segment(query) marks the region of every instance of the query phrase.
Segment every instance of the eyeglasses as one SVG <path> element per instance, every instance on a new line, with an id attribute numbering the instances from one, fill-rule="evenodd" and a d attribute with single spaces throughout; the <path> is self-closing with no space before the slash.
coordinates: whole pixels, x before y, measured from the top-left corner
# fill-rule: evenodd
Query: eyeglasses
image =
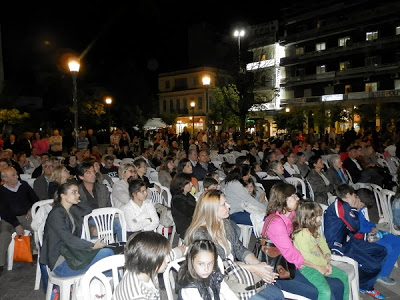
<path id="1" fill-rule="evenodd" d="M 45 165 L 44 168 L 54 168 L 54 166 L 52 165 Z"/>

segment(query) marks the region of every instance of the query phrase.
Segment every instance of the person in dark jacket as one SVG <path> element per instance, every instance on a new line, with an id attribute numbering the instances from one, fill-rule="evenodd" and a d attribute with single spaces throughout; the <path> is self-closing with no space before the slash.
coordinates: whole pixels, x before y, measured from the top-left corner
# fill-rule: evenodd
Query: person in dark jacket
<path id="1" fill-rule="evenodd" d="M 94 263 L 103 258 L 114 254 L 113 249 L 105 248 L 106 244 L 99 240 L 94 243 L 81 239 L 82 225 L 82 218 L 79 218 L 70 213 L 71 208 L 78 204 L 80 195 L 77 184 L 73 182 L 67 182 L 59 187 L 57 193 L 58 197 L 54 199 L 54 206 L 47 217 L 44 232 L 40 258 L 40 263 L 46 265 L 58 276 L 62 277 L 73 276 L 85 273 Z M 77 270 L 71 269 L 61 252 L 62 246 L 69 246 L 70 248 L 89 251 L 100 249 L 88 265 L 81 269 Z"/>
<path id="2" fill-rule="evenodd" d="M 174 221 L 176 225 L 176 230 L 182 239 L 184 238 L 185 232 L 191 223 L 193 214 L 196 206 L 196 199 L 190 193 L 192 188 L 191 175 L 184 173 L 179 173 L 172 178 L 170 191 L 172 195 L 171 207 L 171 211 Z"/>

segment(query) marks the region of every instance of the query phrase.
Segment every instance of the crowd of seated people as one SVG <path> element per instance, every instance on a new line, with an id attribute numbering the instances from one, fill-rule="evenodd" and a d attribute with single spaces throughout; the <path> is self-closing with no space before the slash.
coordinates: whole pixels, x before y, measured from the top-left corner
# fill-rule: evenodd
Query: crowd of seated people
<path id="1" fill-rule="evenodd" d="M 23 158 L 18 162 L 16 153 L 4 149 L 0 155 L 0 171 L 3 184 L 0 190 L 7 197 L 0 199 L 2 224 L 0 238 L 5 227 L 10 237 L 12 232 L 30 228 L 29 222 L 22 222 L 22 217 L 30 215 L 30 207 L 37 201 L 47 199 L 57 199 L 56 210 L 48 221 L 53 224 L 56 213 L 73 236 L 55 236 L 58 232 L 53 232 L 47 223 L 45 229 L 45 254 L 41 260 L 60 276 L 75 274 L 66 265 L 59 261 L 60 255 L 59 250 L 49 248 L 53 242 L 61 243 L 66 239 L 72 239 L 77 247 L 96 250 L 105 247 L 101 242 L 89 243 L 79 241 L 83 217 L 98 208 L 114 206 L 122 210 L 126 220 L 127 230 L 133 239 L 138 232 L 155 231 L 160 224 L 161 217 L 156 205 L 169 205 L 178 236 L 188 246 L 198 238 L 211 240 L 217 247 L 217 254 L 223 257 L 235 254 L 235 259 L 243 261 L 250 265 L 258 265 L 259 261 L 239 245 L 237 240 L 240 229 L 236 224 L 253 225 L 254 216 L 261 216 L 262 222 L 268 214 L 279 214 L 285 224 L 273 223 L 274 233 L 279 234 L 281 226 L 289 226 L 295 217 L 298 199 L 296 189 L 287 188 L 287 178 L 296 177 L 309 183 L 313 191 L 314 201 L 328 206 L 328 199 L 332 194 L 346 202 L 351 189 L 337 194 L 337 189 L 344 184 L 363 182 L 377 183 L 386 188 L 395 186 L 391 175 L 376 159 L 373 143 L 355 141 L 346 148 L 347 156 L 337 151 L 336 143 L 319 141 L 313 132 L 308 134 L 305 141 L 265 141 L 259 138 L 239 143 L 227 133 L 223 142 L 217 143 L 219 136 L 208 141 L 203 135 L 200 142 L 190 138 L 186 153 L 177 135 L 157 136 L 147 148 L 139 147 L 133 151 L 128 134 L 120 134 L 115 130 L 103 154 L 92 139 L 92 149 L 87 148 L 91 140 L 80 149 L 74 149 L 60 160 L 57 142 L 49 145 L 48 152 L 34 153 L 37 166 L 33 167 L 32 178 L 36 178 L 32 188 L 17 176 L 25 173 Z M 296 292 L 315 300 L 319 290 L 313 286 L 306 273 L 297 273 L 297 283 L 302 289 L 284 282 L 276 284 L 278 291 L 268 285 L 272 293 L 276 293 L 276 299 L 281 299 L 280 289 Z M 225 161 L 220 164 L 211 161 L 210 143 L 213 149 L 218 144 L 220 153 L 241 153 L 236 159 L 234 164 Z M 287 256 L 293 258 L 298 269 L 306 265 L 301 253 L 295 250 L 295 246 L 286 235 L 285 239 L 293 253 Z M 19 202 L 10 206 L 9 194 L 17 185 L 26 194 Z M 380 300 L 373 284 L 367 283 L 362 290 Z M 330 284 L 332 291 L 343 294 L 343 287 L 339 281 Z M 275 275 L 268 270 L 263 270 L 266 283 L 272 282 Z M 114 227 L 117 239 L 121 240 L 121 226 L 117 218 Z M 162 193 L 161 187 L 166 187 L 172 195 L 171 203 L 167 203 L 167 196 Z M 97 235 L 95 223 L 90 223 L 90 231 L 92 238 Z M 0 252 L 0 267 L 4 266 L 6 249 Z M 9 238 L 3 238 L 0 248 L 6 248 L 9 243 Z M 222 217 L 217 203 L 228 208 Z M 99 259 L 111 254 L 99 250 Z M 202 215 L 206 210 L 209 214 L 215 209 L 215 217 Z M 388 273 L 382 281 L 393 282 Z M 250 267 L 251 271 L 262 272 L 255 267 Z M 122 162 L 126 158 L 132 158 L 132 162 Z M 325 155 L 330 157 L 324 165 Z M 54 140 L 59 140 L 57 131 Z M 331 239 L 327 244 L 332 248 Z M 211 227 L 215 222 L 219 227 Z M 79 201 L 74 198 L 79 194 Z"/>

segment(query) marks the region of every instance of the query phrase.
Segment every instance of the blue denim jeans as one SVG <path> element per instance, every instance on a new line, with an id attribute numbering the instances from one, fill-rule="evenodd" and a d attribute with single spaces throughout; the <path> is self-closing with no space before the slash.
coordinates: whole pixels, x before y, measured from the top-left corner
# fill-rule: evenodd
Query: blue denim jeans
<path id="1" fill-rule="evenodd" d="M 102 248 L 93 259 L 90 264 L 83 269 L 79 270 L 72 270 L 68 265 L 66 261 L 65 261 L 55 268 L 53 271 L 57 276 L 61 277 L 65 277 L 79 275 L 85 273 L 90 267 L 92 265 L 98 261 L 106 257 L 114 255 L 114 253 L 112 249 L 106 248 Z"/>
<path id="2" fill-rule="evenodd" d="M 263 300 L 267 299 L 272 300 L 281 300 L 285 299 L 281 289 L 277 286 L 272 284 L 267 284 L 266 288 L 261 291 L 255 295 L 248 299 L 251 300 Z"/>

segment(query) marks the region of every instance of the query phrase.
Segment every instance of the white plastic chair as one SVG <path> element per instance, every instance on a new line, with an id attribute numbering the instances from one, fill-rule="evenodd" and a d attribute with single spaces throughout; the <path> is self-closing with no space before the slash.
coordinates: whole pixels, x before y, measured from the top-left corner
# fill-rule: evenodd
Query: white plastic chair
<path id="1" fill-rule="evenodd" d="M 43 200 L 35 202 L 33 205 L 31 209 L 32 219 L 33 221 L 35 219 L 37 212 L 39 208 L 45 205 L 50 205 L 55 201 L 52 199 L 46 199 L 48 200 Z M 38 290 L 40 286 L 41 275 L 39 259 L 40 257 L 40 251 L 38 251 L 38 255 L 37 259 L 35 283 L 34 290 Z M 37 249 L 39 249 L 39 241 L 38 232 L 34 230 L 34 239 Z"/>
<path id="2" fill-rule="evenodd" d="M 121 159 L 114 159 L 113 165 L 114 163 L 114 165 L 119 167 L 122 161 Z"/>
<path id="3" fill-rule="evenodd" d="M 366 188 L 370 190 L 372 190 L 372 188 L 370 184 L 368 183 L 362 183 L 360 182 L 354 183 L 350 174 L 347 169 L 344 169 L 344 171 L 347 176 L 349 180 L 349 185 L 351 186 L 356 190 L 357 190 L 361 188 Z"/>
<path id="4" fill-rule="evenodd" d="M 8 247 L 7 254 L 8 260 L 8 264 L 7 269 L 8 271 L 12 270 L 13 267 L 14 251 L 15 242 L 14 239 L 17 235 L 17 234 L 18 233 L 14 232 L 11 237 L 11 241 Z M 25 230 L 24 233 L 25 236 L 31 235 L 31 233 L 29 230 Z"/>
<path id="5" fill-rule="evenodd" d="M 48 282 L 46 294 L 46 300 L 50 300 L 51 298 L 53 287 L 54 285 L 58 285 L 60 289 L 60 300 L 70 300 L 71 288 L 78 283 L 79 279 L 83 276 L 83 274 L 74 276 L 64 277 L 59 277 L 56 275 L 46 266 L 48 274 Z M 43 241 L 44 227 L 39 227 L 38 234 L 39 244 L 42 245 Z M 72 298 L 74 300 L 74 294 Z"/>
<path id="6" fill-rule="evenodd" d="M 21 174 L 19 175 L 21 179 L 21 180 L 26 181 L 32 178 L 31 174 Z"/>
<path id="7" fill-rule="evenodd" d="M 199 191 L 197 192 L 203 192 L 204 190 L 204 188 L 203 181 L 200 181 L 199 179 L 198 183 Z"/>
<path id="8" fill-rule="evenodd" d="M 393 220 L 392 209 L 392 199 L 394 198 L 395 194 L 396 193 L 392 191 L 387 189 L 383 189 L 382 192 L 383 201 L 385 202 L 386 212 L 390 228 L 390 233 L 397 234 L 395 235 L 400 235 L 400 230 L 396 230 L 394 226 Z"/>
<path id="9" fill-rule="evenodd" d="M 175 284 L 174 275 L 171 273 L 174 272 L 177 274 L 180 268 L 180 263 L 181 263 L 185 260 L 185 256 L 180 258 L 169 262 L 163 274 L 163 278 L 166 291 L 167 297 L 168 300 L 175 300 L 173 290 L 175 290 Z"/>
<path id="10" fill-rule="evenodd" d="M 254 227 L 250 225 L 238 224 L 237 224 L 241 230 L 241 233 L 239 238 L 242 242 L 243 246 L 247 248 L 250 240 L 253 228 Z"/>
<path id="11" fill-rule="evenodd" d="M 165 227 L 162 225 L 160 223 L 156 230 L 156 232 L 157 232 L 163 235 L 172 243 L 173 243 L 175 234 L 176 232 L 176 225 L 174 224 L 170 227 Z M 160 185 L 161 191 L 161 195 L 163 195 L 166 202 L 164 205 L 170 208 L 171 207 L 172 195 L 168 187 L 167 187 Z M 171 234 L 169 237 L 169 229 L 171 229 Z M 166 199 L 165 197 L 166 195 Z"/>
<path id="12" fill-rule="evenodd" d="M 397 169 L 396 169 L 394 164 L 393 161 L 390 161 L 390 164 L 387 160 L 383 159 L 379 159 L 381 158 L 377 159 L 377 162 L 381 165 L 388 168 L 389 171 L 392 177 L 393 181 L 397 182 Z"/>
<path id="13" fill-rule="evenodd" d="M 226 157 L 226 161 L 231 164 L 235 164 L 236 162 L 236 156 L 232 153 L 228 153 L 224 155 Z"/>
<path id="14" fill-rule="evenodd" d="M 297 186 L 300 185 L 301 187 L 301 192 L 304 196 L 308 195 L 306 193 L 306 186 L 304 180 L 301 179 L 296 177 L 288 177 L 284 179 L 288 182 L 288 183 L 293 185 L 296 189 L 297 191 Z"/>
<path id="15" fill-rule="evenodd" d="M 36 179 L 37 178 L 30 178 L 26 180 L 25 180 L 33 189 L 33 184 Z"/>
<path id="16" fill-rule="evenodd" d="M 125 242 L 127 241 L 126 232 L 126 223 L 124 215 L 122 210 L 114 207 L 107 207 L 105 208 L 101 208 L 95 209 L 88 215 L 84 216 L 83 225 L 83 229 L 84 235 L 86 240 L 90 240 L 89 218 L 92 218 L 94 221 L 97 229 L 98 235 L 96 239 L 104 238 L 104 242 L 107 244 L 115 242 L 114 235 L 113 225 L 116 215 L 118 215 L 118 219 L 120 222 L 122 230 L 122 241 Z"/>
<path id="17" fill-rule="evenodd" d="M 313 201 L 315 201 L 315 198 L 312 186 L 311 185 L 307 179 L 307 178 L 303 181 L 305 181 L 305 183 L 309 190 L 310 198 Z"/>
<path id="18" fill-rule="evenodd" d="M 101 294 L 101 299 L 106 300 L 111 300 L 116 287 L 120 281 L 119 279 L 123 277 L 123 270 L 125 262 L 125 257 L 123 254 L 106 257 L 93 264 L 80 279 L 78 286 L 77 297 L 83 299 L 94 299 L 95 295 Z M 111 278 L 106 276 L 102 273 L 110 270 L 112 271 L 112 279 L 113 287 L 110 283 Z M 95 290 L 96 287 L 101 287 L 104 286 L 104 290 Z M 93 284 L 96 280 L 98 284 Z"/>
<path id="19" fill-rule="evenodd" d="M 373 190 L 376 202 L 376 205 L 378 209 L 379 219 L 378 223 L 385 223 L 387 224 L 389 220 L 386 218 L 388 217 L 386 214 L 386 217 L 384 213 L 386 210 L 386 205 L 383 199 L 382 192 L 382 187 L 378 186 L 380 185 L 372 184 L 373 183 L 370 184 Z"/>

